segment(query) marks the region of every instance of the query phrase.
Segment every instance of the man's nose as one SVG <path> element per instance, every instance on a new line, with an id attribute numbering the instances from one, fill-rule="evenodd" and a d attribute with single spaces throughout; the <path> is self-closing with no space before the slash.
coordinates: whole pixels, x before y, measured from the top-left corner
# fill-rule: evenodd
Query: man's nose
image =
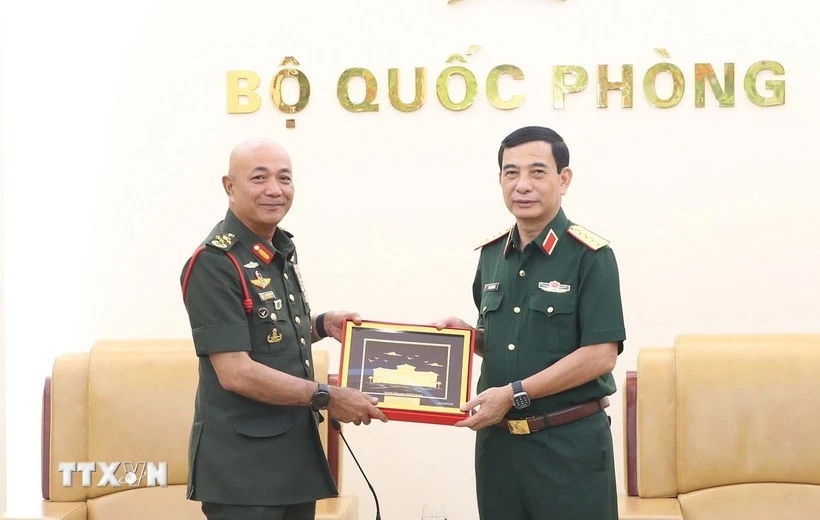
<path id="1" fill-rule="evenodd" d="M 528 175 L 523 174 L 520 175 L 517 184 L 516 182 L 515 190 L 520 193 L 526 193 L 532 190 L 532 184 Z"/>
<path id="2" fill-rule="evenodd" d="M 281 187 L 279 183 L 275 178 L 266 183 L 265 190 L 265 194 L 272 197 L 277 197 L 281 195 L 282 191 Z"/>

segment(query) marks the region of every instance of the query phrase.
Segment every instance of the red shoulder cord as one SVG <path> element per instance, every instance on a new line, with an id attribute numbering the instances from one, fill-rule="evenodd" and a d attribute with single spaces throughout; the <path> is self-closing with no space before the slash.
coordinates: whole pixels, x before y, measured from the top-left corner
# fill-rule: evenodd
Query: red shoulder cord
<path id="1" fill-rule="evenodd" d="M 235 267 L 239 276 L 243 293 L 244 299 L 242 304 L 246 314 L 252 313 L 253 303 L 248 290 L 244 273 L 239 263 L 233 254 L 226 251 L 225 253 Z M 197 258 L 206 248 L 206 246 L 202 246 L 194 252 L 191 258 L 184 277 L 182 286 L 183 296 L 186 305 L 187 307 L 187 287 L 193 266 Z"/>

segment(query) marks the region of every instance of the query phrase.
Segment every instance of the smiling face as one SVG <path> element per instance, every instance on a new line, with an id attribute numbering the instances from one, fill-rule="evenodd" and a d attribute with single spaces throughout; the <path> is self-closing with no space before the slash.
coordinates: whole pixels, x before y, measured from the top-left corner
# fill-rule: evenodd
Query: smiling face
<path id="1" fill-rule="evenodd" d="M 269 141 L 259 140 L 240 144 L 231 155 L 229 174 L 223 178 L 223 185 L 229 197 L 229 207 L 236 217 L 259 236 L 267 240 L 271 240 L 276 227 L 282 220 L 290 209 L 294 195 L 294 187 L 292 179 L 292 167 L 290 158 L 283 148 L 275 143 Z"/>
<path id="2" fill-rule="evenodd" d="M 500 183 L 506 206 L 515 217 L 518 223 L 542 227 L 547 225 L 559 211 L 562 197 L 566 192 L 571 181 L 572 173 L 568 166 L 558 171 L 550 143 L 543 141 L 530 141 L 504 150 L 501 161 Z"/>

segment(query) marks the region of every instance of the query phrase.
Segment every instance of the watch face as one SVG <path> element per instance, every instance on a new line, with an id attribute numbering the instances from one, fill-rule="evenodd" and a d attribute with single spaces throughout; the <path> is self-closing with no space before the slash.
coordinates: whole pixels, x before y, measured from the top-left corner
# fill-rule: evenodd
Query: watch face
<path id="1" fill-rule="evenodd" d="M 312 399 L 312 404 L 315 408 L 320 409 L 325 409 L 329 405 L 330 397 L 329 393 L 325 391 L 317 391 L 314 395 Z"/>
<path id="2" fill-rule="evenodd" d="M 520 394 L 516 394 L 513 399 L 513 403 L 516 408 L 519 409 L 525 408 L 530 405 L 530 399 L 526 393 L 522 393 Z"/>

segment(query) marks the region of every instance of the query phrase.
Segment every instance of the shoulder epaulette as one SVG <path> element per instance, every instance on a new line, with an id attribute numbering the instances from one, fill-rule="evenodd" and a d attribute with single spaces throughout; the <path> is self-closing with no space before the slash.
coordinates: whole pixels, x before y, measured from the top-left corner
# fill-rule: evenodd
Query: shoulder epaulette
<path id="1" fill-rule="evenodd" d="M 597 250 L 609 244 L 609 241 L 579 225 L 571 225 L 566 232 L 575 238 L 589 248 L 593 250 Z"/>
<path id="2" fill-rule="evenodd" d="M 235 243 L 235 235 L 232 233 L 216 234 L 212 239 L 207 242 L 206 245 L 220 250 L 226 251 L 232 248 Z"/>
<path id="3" fill-rule="evenodd" d="M 508 235 L 512 227 L 510 227 L 499 233 L 495 234 L 481 242 L 474 250 L 480 249 Z"/>

